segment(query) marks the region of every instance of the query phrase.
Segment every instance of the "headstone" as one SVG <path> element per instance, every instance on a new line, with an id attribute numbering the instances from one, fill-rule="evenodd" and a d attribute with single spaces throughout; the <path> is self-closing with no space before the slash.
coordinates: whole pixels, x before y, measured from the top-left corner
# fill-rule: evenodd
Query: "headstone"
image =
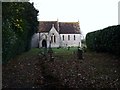
<path id="1" fill-rule="evenodd" d="M 83 52 L 80 48 L 79 46 L 78 48 L 77 55 L 78 59 L 79 59 L 83 60 Z"/>

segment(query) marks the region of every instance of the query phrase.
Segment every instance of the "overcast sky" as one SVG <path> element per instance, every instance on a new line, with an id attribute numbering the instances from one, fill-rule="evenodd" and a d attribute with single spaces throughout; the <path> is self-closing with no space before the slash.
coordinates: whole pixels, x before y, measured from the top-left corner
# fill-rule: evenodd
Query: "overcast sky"
<path id="1" fill-rule="evenodd" d="M 118 23 L 118 4 L 119 0 L 30 0 L 30 2 L 34 2 L 34 4 L 35 8 L 39 10 L 39 14 L 38 19 L 40 21 L 56 21 L 57 19 L 57 17 L 60 22 L 64 21 L 67 22 L 77 22 L 79 19 L 81 30 L 84 36 L 85 36 L 86 33 L 97 30 L 110 26 L 119 24 Z"/>

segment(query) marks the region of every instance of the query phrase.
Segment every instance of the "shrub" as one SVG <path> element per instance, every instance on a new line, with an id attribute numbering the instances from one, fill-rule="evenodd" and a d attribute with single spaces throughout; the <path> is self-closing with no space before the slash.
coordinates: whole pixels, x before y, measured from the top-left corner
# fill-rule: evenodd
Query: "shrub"
<path id="1" fill-rule="evenodd" d="M 115 25 L 117 26 L 112 26 L 105 28 L 101 30 L 96 31 L 88 33 L 87 32 L 86 38 L 86 42 L 87 48 L 93 51 L 102 52 L 109 52 L 115 54 L 120 54 L 120 25 Z"/>

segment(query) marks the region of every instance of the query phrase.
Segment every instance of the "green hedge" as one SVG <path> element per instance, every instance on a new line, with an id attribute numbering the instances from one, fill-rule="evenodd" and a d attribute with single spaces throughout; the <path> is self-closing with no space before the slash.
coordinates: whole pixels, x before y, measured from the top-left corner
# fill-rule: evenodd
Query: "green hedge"
<path id="1" fill-rule="evenodd" d="M 32 4 L 28 2 L 3 2 L 2 5 L 2 59 L 3 63 L 8 61 L 8 60 L 25 51 L 28 51 L 30 48 L 30 44 L 32 35 L 36 32 L 37 32 L 38 28 L 38 23 L 37 19 L 38 11 L 34 8 L 33 4 Z"/>
<path id="2" fill-rule="evenodd" d="M 105 28 L 101 30 L 94 31 L 94 32 L 87 33 L 86 38 L 86 42 L 87 48 L 93 51 L 102 52 L 108 52 L 116 54 L 120 54 L 120 25 L 115 25 L 117 26 L 112 26 Z"/>

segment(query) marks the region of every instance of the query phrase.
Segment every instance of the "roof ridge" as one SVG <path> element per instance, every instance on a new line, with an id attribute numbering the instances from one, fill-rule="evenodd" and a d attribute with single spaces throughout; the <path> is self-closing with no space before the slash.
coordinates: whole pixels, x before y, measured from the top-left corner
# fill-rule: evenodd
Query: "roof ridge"
<path id="1" fill-rule="evenodd" d="M 58 22 L 61 23 L 79 23 L 77 22 Z"/>
<path id="2" fill-rule="evenodd" d="M 66 22 L 68 21 L 64 22 L 59 21 L 61 22 L 57 21 L 38 21 L 41 22 L 54 22 L 65 23 L 79 23 L 77 22 Z"/>

